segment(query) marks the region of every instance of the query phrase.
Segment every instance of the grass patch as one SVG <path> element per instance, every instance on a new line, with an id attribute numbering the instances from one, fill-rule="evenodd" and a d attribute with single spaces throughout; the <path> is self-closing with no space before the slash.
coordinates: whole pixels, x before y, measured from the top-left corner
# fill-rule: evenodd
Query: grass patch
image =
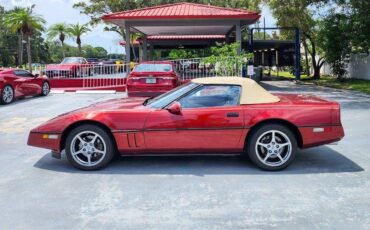
<path id="1" fill-rule="evenodd" d="M 337 80 L 336 78 L 328 76 L 323 76 L 318 80 L 314 80 L 309 76 L 305 75 L 301 75 L 301 80 L 314 83 L 316 85 L 334 88 L 339 89 L 353 90 L 361 92 L 368 94 L 370 94 L 370 80 L 356 79 L 349 79 Z M 291 73 L 287 71 L 278 72 L 274 71 L 271 71 L 271 76 L 274 76 L 283 79 L 294 80 L 295 76 Z M 264 74 L 267 75 L 269 71 L 264 71 Z"/>
<path id="2" fill-rule="evenodd" d="M 370 82 L 369 80 L 357 79 L 344 79 L 340 81 L 335 78 L 331 77 L 322 77 L 321 79 L 317 80 L 312 80 L 313 83 L 320 86 L 331 87 L 331 88 L 342 89 L 353 90 L 361 92 L 368 94 L 370 94 Z"/>
<path id="3" fill-rule="evenodd" d="M 282 79 L 293 80 L 295 79 L 295 75 L 288 71 L 278 71 L 280 72 L 275 71 L 271 71 L 271 76 L 282 78 Z M 301 80 L 305 80 L 310 78 L 310 77 L 304 74 L 301 75 Z M 264 75 L 266 75 L 270 72 L 266 70 L 262 73 L 264 73 Z"/>

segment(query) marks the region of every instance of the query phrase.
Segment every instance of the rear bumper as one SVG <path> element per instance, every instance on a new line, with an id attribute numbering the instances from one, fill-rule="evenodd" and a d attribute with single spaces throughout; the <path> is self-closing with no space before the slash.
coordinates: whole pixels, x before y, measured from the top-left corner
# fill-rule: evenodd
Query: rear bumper
<path id="1" fill-rule="evenodd" d="M 31 146 L 42 148 L 49 149 L 56 153 L 60 153 L 61 149 L 60 150 L 61 134 L 59 133 L 44 133 L 34 132 L 30 132 L 27 144 Z"/>
<path id="2" fill-rule="evenodd" d="M 301 134 L 302 138 L 302 148 L 307 148 L 321 145 L 328 144 L 339 141 L 344 137 L 344 131 L 342 126 L 341 125 L 338 125 L 334 126 L 326 126 L 304 127 L 299 127 L 299 130 Z M 313 130 L 318 128 L 322 128 L 324 130 L 321 132 L 316 132 Z"/>
<path id="3" fill-rule="evenodd" d="M 129 96 L 146 97 L 154 97 L 162 94 L 171 90 L 175 88 L 177 86 L 168 85 L 170 86 L 139 86 L 141 87 L 131 85 L 127 85 L 127 89 L 128 93 Z"/>
<path id="4" fill-rule="evenodd" d="M 146 92 L 142 91 L 136 91 L 128 90 L 128 96 L 131 97 L 155 97 L 160 95 L 166 92 L 168 91 L 144 91 Z"/>

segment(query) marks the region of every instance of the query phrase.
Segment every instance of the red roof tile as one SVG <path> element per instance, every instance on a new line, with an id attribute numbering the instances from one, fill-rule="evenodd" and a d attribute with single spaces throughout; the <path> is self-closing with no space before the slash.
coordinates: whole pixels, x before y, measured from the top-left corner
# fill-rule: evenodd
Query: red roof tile
<path id="1" fill-rule="evenodd" d="M 185 3 L 178 3 L 144 8 L 120 12 L 104 15 L 103 18 L 105 20 L 120 19 L 159 19 L 190 18 L 239 18 L 258 19 L 260 16 L 258 12 L 249 10 L 229 8 L 220 7 L 201 4 L 191 3 L 183 2 Z"/>

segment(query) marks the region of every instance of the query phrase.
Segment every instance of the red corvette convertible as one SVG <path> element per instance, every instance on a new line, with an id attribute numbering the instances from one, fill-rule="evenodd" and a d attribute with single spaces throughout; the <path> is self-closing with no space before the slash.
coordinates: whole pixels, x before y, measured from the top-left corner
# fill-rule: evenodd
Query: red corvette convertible
<path id="1" fill-rule="evenodd" d="M 344 136 L 340 118 L 340 104 L 311 95 L 278 94 L 272 95 L 252 80 L 243 78 L 231 77 L 212 77 L 195 79 L 173 90 L 152 99 L 131 98 L 110 100 L 61 115 L 32 130 L 29 136 L 28 145 L 50 149 L 55 157 L 59 157 L 64 149 L 68 159 L 73 166 L 85 170 L 93 170 L 101 168 L 108 164 L 116 152 L 124 155 L 177 153 L 182 154 L 196 153 L 219 154 L 247 154 L 252 161 L 259 167 L 266 170 L 279 170 L 288 166 L 294 159 L 297 153 L 297 148 L 304 148 L 326 144 L 341 140 Z"/>
<path id="2" fill-rule="evenodd" d="M 0 104 L 7 104 L 11 103 L 14 99 L 23 97 L 28 96 L 40 95 L 45 96 L 49 94 L 50 90 L 50 85 L 46 76 L 41 77 L 37 75 L 34 75 L 27 71 L 18 69 L 0 69 L 0 89 L 1 95 L 0 100 Z"/>
<path id="3" fill-rule="evenodd" d="M 46 66 L 46 69 L 45 74 L 49 77 L 51 78 L 56 77 L 80 77 L 93 75 L 93 67 L 91 63 L 88 63 L 86 59 L 82 57 L 67 57 L 59 64 L 50 64 Z"/>
<path id="4" fill-rule="evenodd" d="M 150 97 L 157 96 L 168 91 L 173 89 L 180 85 L 180 79 L 176 72 L 174 65 L 170 62 L 166 61 L 153 61 L 149 62 L 142 62 L 135 66 L 135 67 L 128 77 L 127 82 L 127 89 L 129 97 L 134 96 L 139 96 Z"/>

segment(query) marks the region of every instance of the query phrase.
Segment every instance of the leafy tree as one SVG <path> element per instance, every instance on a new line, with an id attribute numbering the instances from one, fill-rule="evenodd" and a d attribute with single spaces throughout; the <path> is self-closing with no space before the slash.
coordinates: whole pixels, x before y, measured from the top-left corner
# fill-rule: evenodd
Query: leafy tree
<path id="1" fill-rule="evenodd" d="M 42 35 L 44 34 L 40 33 L 42 32 L 36 31 L 31 34 L 31 41 L 32 39 L 31 48 L 32 58 L 33 62 L 40 63 L 48 63 L 51 59 L 49 49 L 49 47 Z"/>
<path id="2" fill-rule="evenodd" d="M 108 56 L 108 52 L 102 47 L 94 47 L 90 45 L 84 45 L 82 48 L 83 52 L 85 57 L 92 58 L 97 58 L 102 59 L 107 57 Z"/>
<path id="3" fill-rule="evenodd" d="M 43 31 L 44 27 L 43 26 L 46 22 L 42 17 L 38 15 L 33 13 L 33 5 L 32 7 L 18 10 L 5 15 L 4 20 L 4 24 L 14 33 L 21 31 L 26 37 L 26 44 L 28 59 L 28 65 L 29 71 L 32 71 L 32 62 L 31 45 L 31 41 L 30 39 L 32 32 L 39 31 Z"/>
<path id="4" fill-rule="evenodd" d="M 324 63 L 324 58 L 320 57 L 318 60 L 317 57 L 321 50 L 316 44 L 317 40 L 318 29 L 317 24 L 317 20 L 315 20 L 314 13 L 319 5 L 324 1 L 317 0 L 267 0 L 268 4 L 272 11 L 274 17 L 276 18 L 278 26 L 285 27 L 297 27 L 301 29 L 302 35 L 302 41 L 305 51 L 310 54 L 313 70 L 313 78 L 320 78 L 320 70 Z M 308 58 L 305 59 L 308 61 Z"/>
<path id="5" fill-rule="evenodd" d="M 370 53 L 370 1 L 366 0 L 350 0 L 347 4 L 342 7 L 342 9 L 346 9 L 350 12 L 347 15 L 351 21 L 351 34 L 352 52 Z"/>
<path id="6" fill-rule="evenodd" d="M 82 43 L 81 38 L 82 35 L 90 31 L 91 31 L 88 26 L 87 24 L 82 24 L 81 26 L 78 22 L 77 24 L 71 25 L 70 26 L 68 30 L 68 31 L 70 35 L 75 37 L 77 45 L 78 45 L 79 52 L 79 56 L 82 56 L 82 52 L 81 43 Z"/>
<path id="7" fill-rule="evenodd" d="M 327 17 L 320 23 L 320 28 L 318 44 L 325 50 L 325 56 L 326 62 L 330 64 L 331 67 L 334 74 L 340 79 L 346 74 L 346 69 L 348 60 L 348 56 L 351 51 L 351 40 L 352 34 L 350 33 L 351 25 L 350 18 L 343 14 L 332 13 Z"/>
<path id="8" fill-rule="evenodd" d="M 224 44 L 218 44 L 217 46 L 211 47 L 211 51 L 212 55 L 204 59 L 204 63 L 209 63 L 215 66 L 215 71 L 220 75 L 226 75 L 231 73 L 235 73 L 241 69 L 243 65 L 247 64 L 249 60 L 253 59 L 253 53 L 247 53 L 243 52 L 239 55 L 237 55 L 238 48 L 240 47 L 240 44 L 236 43 L 226 45 Z"/>
<path id="9" fill-rule="evenodd" d="M 0 67 L 3 66 L 9 66 L 15 63 L 14 57 L 15 58 L 14 53 L 15 55 L 17 51 L 13 48 L 16 47 L 16 43 L 14 43 L 14 39 L 16 35 L 13 34 L 9 32 L 3 23 L 1 23 L 6 14 L 5 10 L 1 5 L 0 8 L 0 35 L 1 33 L 0 40 Z"/>
<path id="10" fill-rule="evenodd" d="M 61 44 L 63 56 L 63 58 L 65 57 L 64 44 L 65 39 L 69 37 L 67 36 L 70 36 L 69 30 L 69 26 L 67 24 L 63 23 L 58 23 L 49 27 L 47 34 L 48 38 L 51 39 L 55 39 L 57 36 Z"/>

